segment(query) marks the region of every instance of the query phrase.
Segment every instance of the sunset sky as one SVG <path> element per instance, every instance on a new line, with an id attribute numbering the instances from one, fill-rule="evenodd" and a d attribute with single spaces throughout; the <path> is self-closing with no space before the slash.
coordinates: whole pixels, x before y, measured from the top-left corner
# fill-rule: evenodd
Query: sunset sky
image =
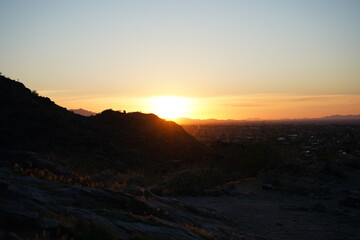
<path id="1" fill-rule="evenodd" d="M 201 0 L 123 0 L 65 0 L 59 1 L 37 0 L 0 0 L 0 70 L 2 74 L 14 79 L 18 79 L 28 87 L 53 100 L 58 104 L 67 108 L 82 108 L 97 112 L 110 108 L 117 110 L 152 112 L 170 118 L 178 117 L 232 119 L 261 118 L 266 119 L 316 117 L 337 114 L 360 114 L 360 0 Z"/>

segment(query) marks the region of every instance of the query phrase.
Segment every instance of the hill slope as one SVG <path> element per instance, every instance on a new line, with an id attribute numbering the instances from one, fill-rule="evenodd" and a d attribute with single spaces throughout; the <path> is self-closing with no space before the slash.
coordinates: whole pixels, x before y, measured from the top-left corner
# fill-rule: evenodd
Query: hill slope
<path id="1" fill-rule="evenodd" d="M 152 114 L 132 113 L 127 114 L 110 110 L 105 111 L 95 116 L 89 117 L 80 116 L 57 105 L 48 98 L 42 97 L 26 88 L 23 84 L 0 75 L 0 107 L 1 111 L 0 124 L 0 150 L 17 150 L 38 152 L 51 159 L 58 160 L 64 160 L 66 165 L 76 169 L 89 171 L 109 168 L 121 170 L 131 168 L 146 168 L 150 166 L 154 169 L 171 168 L 174 161 L 188 163 L 197 158 L 201 152 L 202 146 L 198 141 L 188 134 L 178 125 L 173 122 L 166 121 Z"/>

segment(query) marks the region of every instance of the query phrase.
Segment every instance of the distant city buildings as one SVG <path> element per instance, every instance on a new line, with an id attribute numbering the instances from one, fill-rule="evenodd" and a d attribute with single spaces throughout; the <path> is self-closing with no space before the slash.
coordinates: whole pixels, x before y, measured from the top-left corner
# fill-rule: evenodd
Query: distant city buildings
<path id="1" fill-rule="evenodd" d="M 356 157 L 360 158 L 360 125 L 356 124 L 294 124 L 290 123 L 288 124 L 230 125 L 188 125 L 182 126 L 186 131 L 195 137 L 204 144 L 209 145 L 217 142 L 221 142 L 229 144 L 239 144 L 251 142 L 265 142 L 269 144 L 273 144 L 286 145 L 292 147 L 298 151 L 299 156 L 305 159 L 316 159 L 330 157 L 337 157 L 341 158 L 348 157 Z"/>

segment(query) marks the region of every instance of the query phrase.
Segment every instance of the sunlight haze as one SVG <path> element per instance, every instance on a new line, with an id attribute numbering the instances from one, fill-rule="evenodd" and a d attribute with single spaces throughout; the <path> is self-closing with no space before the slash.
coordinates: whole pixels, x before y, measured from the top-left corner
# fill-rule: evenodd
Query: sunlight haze
<path id="1" fill-rule="evenodd" d="M 2 74 L 19 81 L 66 108 L 82 108 L 97 112 L 110 108 L 129 111 L 153 112 L 164 118 L 174 118 L 178 117 L 232 119 L 261 118 L 265 119 L 315 117 L 338 114 L 360 114 L 360 0 L 308 0 L 300 1 L 270 0 L 226 1 L 204 0 L 164 1 L 156 0 L 110 1 L 76 1 L 14 0 L 0 2 L 0 70 Z"/>

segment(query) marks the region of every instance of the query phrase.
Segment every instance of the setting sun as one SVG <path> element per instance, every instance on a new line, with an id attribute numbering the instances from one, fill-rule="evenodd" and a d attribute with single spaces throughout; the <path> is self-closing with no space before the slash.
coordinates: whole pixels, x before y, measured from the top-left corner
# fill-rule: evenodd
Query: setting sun
<path id="1" fill-rule="evenodd" d="M 162 96 L 160 97 L 155 97 L 150 99 L 151 103 L 150 110 L 157 115 L 162 118 L 169 119 L 173 119 L 185 116 L 189 111 L 190 109 L 191 99 L 182 97 L 168 96 Z"/>

